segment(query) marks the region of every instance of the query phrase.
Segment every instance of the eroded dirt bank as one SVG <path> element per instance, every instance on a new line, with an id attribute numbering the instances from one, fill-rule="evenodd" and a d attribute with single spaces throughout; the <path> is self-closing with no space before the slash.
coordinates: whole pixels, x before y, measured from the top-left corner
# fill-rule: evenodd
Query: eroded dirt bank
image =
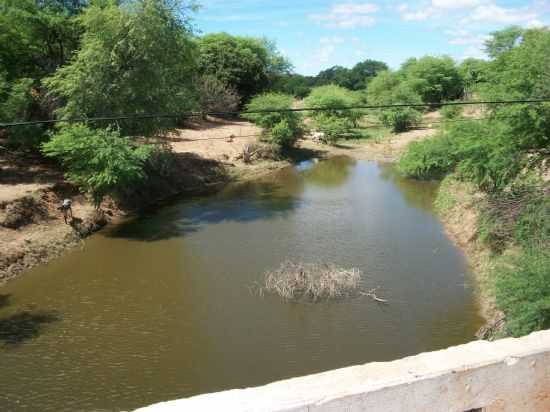
<path id="1" fill-rule="evenodd" d="M 179 194 L 203 194 L 217 190 L 230 181 L 254 179 L 297 161 L 309 158 L 325 158 L 343 154 L 359 159 L 390 161 L 396 160 L 410 142 L 422 139 L 433 134 L 434 130 L 416 130 L 380 140 L 357 141 L 334 146 L 328 146 L 307 138 L 300 141 L 297 148 L 282 157 L 256 150 L 255 146 L 261 131 L 257 127 L 247 122 L 210 119 L 196 123 L 185 129 L 177 130 L 166 137 L 174 152 L 177 172 L 168 179 L 164 176 L 153 176 L 121 204 L 108 199 L 102 204 L 101 211 L 96 210 L 89 197 L 81 194 L 72 186 L 64 181 L 62 172 L 55 164 L 46 162 L 38 156 L 11 153 L 0 145 L 0 284 L 16 276 L 26 270 L 60 255 L 68 249 L 82 245 L 82 239 L 98 230 L 107 224 L 137 210 L 149 207 Z M 61 213 L 57 208 L 64 198 L 72 198 L 74 218 L 71 224 L 65 224 Z"/>

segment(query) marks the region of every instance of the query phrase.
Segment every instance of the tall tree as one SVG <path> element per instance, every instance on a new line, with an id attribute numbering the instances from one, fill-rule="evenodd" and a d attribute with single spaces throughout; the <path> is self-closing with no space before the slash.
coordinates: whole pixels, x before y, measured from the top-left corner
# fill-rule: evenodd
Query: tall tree
<path id="1" fill-rule="evenodd" d="M 507 28 L 499 31 L 492 32 L 490 38 L 485 41 L 485 51 L 493 59 L 497 57 L 502 53 L 510 50 L 516 46 L 526 30 L 518 26 L 511 26 Z"/>
<path id="2" fill-rule="evenodd" d="M 192 40 L 192 31 L 186 16 L 188 9 L 183 3 L 172 0 L 137 0 L 120 5 L 114 0 L 93 1 L 80 18 L 84 31 L 81 49 L 70 64 L 59 69 L 46 83 L 54 95 L 66 103 L 59 111 L 60 117 L 69 117 L 156 113 L 178 113 L 192 108 L 194 103 L 192 79 L 195 73 L 196 48 Z M 124 133 L 153 133 L 157 128 L 171 126 L 175 120 L 166 118 L 147 121 L 123 121 L 118 123 Z"/>
<path id="3" fill-rule="evenodd" d="M 237 91 L 245 103 L 252 96 L 266 90 L 281 75 L 290 71 L 291 66 L 285 58 L 277 52 L 275 44 L 265 39 L 235 36 L 225 33 L 216 33 L 201 37 L 198 41 L 199 50 L 198 65 L 201 75 L 211 75 L 216 77 L 221 81 Z"/>

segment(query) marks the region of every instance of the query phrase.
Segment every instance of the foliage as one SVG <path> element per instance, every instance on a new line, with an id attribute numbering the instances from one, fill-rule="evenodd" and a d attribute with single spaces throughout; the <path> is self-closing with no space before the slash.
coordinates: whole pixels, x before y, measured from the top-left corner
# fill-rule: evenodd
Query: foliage
<path id="1" fill-rule="evenodd" d="M 499 308 L 503 310 L 506 316 L 506 328 L 508 333 L 514 336 L 521 336 L 537 330 L 550 328 L 550 254 L 547 249 L 528 249 L 525 253 L 502 263 L 496 270 L 496 301 Z"/>
<path id="2" fill-rule="evenodd" d="M 426 56 L 419 59 L 411 59 L 404 64 L 400 70 L 406 81 L 410 82 L 412 89 L 419 94 L 423 102 L 428 103 L 436 103 L 453 100 L 461 97 L 464 89 L 461 75 L 453 60 L 449 57 L 440 57 Z"/>
<path id="3" fill-rule="evenodd" d="M 386 64 L 379 61 L 369 59 L 358 63 L 351 69 L 339 66 L 335 66 L 322 71 L 316 76 L 304 76 L 297 74 L 289 74 L 278 77 L 273 86 L 273 90 L 289 94 L 299 98 L 304 98 L 310 93 L 312 88 L 329 84 L 340 86 L 354 91 L 366 89 L 368 84 L 378 73 L 388 69 Z"/>
<path id="4" fill-rule="evenodd" d="M 550 31 L 542 28 L 524 31 L 521 42 L 507 52 L 499 54 L 496 59 L 489 64 L 488 75 L 489 80 L 481 89 L 482 98 L 488 100 L 511 99 L 531 99 L 544 98 L 550 95 L 550 78 L 547 73 L 550 66 Z M 491 107 L 491 111 L 493 116 L 509 126 L 514 134 L 517 144 L 523 151 L 544 149 L 550 145 L 550 103 L 533 105 L 527 104 L 502 105 Z"/>
<path id="5" fill-rule="evenodd" d="M 199 50 L 198 61 L 198 69 L 201 74 L 214 76 L 227 85 L 238 92 L 244 102 L 248 101 L 252 96 L 262 92 L 269 88 L 277 78 L 289 72 L 291 68 L 290 64 L 276 49 L 274 43 L 268 40 L 249 37 L 233 36 L 226 33 L 216 33 L 203 36 L 197 41 Z"/>
<path id="6" fill-rule="evenodd" d="M 412 144 L 409 149 L 402 157 L 400 161 L 400 170 L 410 177 L 427 178 L 438 177 L 456 170 L 460 178 L 474 182 L 483 190 L 496 190 L 504 188 L 509 181 L 521 170 L 523 164 L 522 159 L 518 157 L 514 145 L 514 137 L 506 126 L 496 122 L 479 122 L 471 121 L 457 123 L 450 126 L 448 130 L 442 130 L 432 138 Z M 484 136 L 491 136 L 490 140 Z"/>
<path id="7" fill-rule="evenodd" d="M 271 131 L 271 141 L 276 144 L 285 147 L 291 146 L 296 139 L 297 131 L 292 128 L 289 124 L 288 119 L 283 119 L 274 126 Z"/>
<path id="8" fill-rule="evenodd" d="M 327 110 L 313 111 L 309 114 L 312 119 L 314 126 L 320 131 L 324 133 L 327 140 L 334 142 L 338 137 L 354 128 L 357 122 L 362 115 L 361 111 L 356 109 L 341 109 L 355 106 L 360 103 L 359 95 L 342 87 L 334 85 L 327 85 L 314 88 L 305 100 L 305 105 L 309 108 L 318 108 Z"/>
<path id="9" fill-rule="evenodd" d="M 319 73 L 315 79 L 315 85 L 318 86 L 333 84 L 352 90 L 361 90 L 366 89 L 369 81 L 375 77 L 378 73 L 388 69 L 388 66 L 384 63 L 379 61 L 367 59 L 365 61 L 357 63 L 351 70 L 341 66 L 334 66 Z"/>
<path id="10" fill-rule="evenodd" d="M 43 153 L 47 156 L 58 159 L 66 169 L 66 179 L 76 185 L 84 192 L 90 192 L 96 205 L 99 206 L 104 196 L 108 194 L 116 194 L 144 178 L 143 168 L 146 161 L 152 153 L 152 145 L 134 145 L 129 138 L 121 137 L 119 131 L 112 129 L 92 129 L 80 123 L 64 127 L 52 136 L 51 140 L 42 146 Z"/>
<path id="11" fill-rule="evenodd" d="M 315 77 L 299 75 L 300 74 L 285 74 L 287 75 L 280 76 L 276 79 L 272 87 L 272 91 L 281 93 L 286 94 L 293 95 L 294 97 L 302 99 L 306 97 L 310 92 L 315 83 Z"/>
<path id="12" fill-rule="evenodd" d="M 265 135 L 271 134 L 272 142 L 287 146 L 292 145 L 299 135 L 302 128 L 302 121 L 298 113 L 289 111 L 283 112 L 262 112 L 260 111 L 273 109 L 286 110 L 291 109 L 294 99 L 292 96 L 278 93 L 267 93 L 254 97 L 246 107 L 246 111 L 257 112 L 255 113 L 246 113 L 242 116 L 263 128 Z"/>
<path id="13" fill-rule="evenodd" d="M 59 69 L 46 83 L 54 95 L 66 103 L 58 112 L 61 117 L 136 115 L 147 113 L 179 113 L 192 107 L 192 75 L 195 70 L 195 48 L 191 38 L 191 31 L 183 10 L 174 11 L 172 2 L 165 0 L 137 0 L 119 6 L 113 1 L 93 2 L 78 19 L 85 31 L 82 38 L 82 47 L 70 64 Z M 150 134 L 161 128 L 174 124 L 174 119 L 163 118 L 144 121 L 121 121 L 118 125 L 125 134 Z"/>
<path id="14" fill-rule="evenodd" d="M 202 75 L 197 82 L 197 97 L 200 109 L 203 113 L 212 112 L 235 111 L 239 108 L 240 98 L 235 90 L 214 76 L 210 75 Z"/>
<path id="15" fill-rule="evenodd" d="M 448 106 L 443 106 L 440 111 L 440 112 L 442 116 L 445 120 L 453 120 L 457 119 L 461 117 L 463 113 L 463 107 L 459 105 L 446 105 Z"/>
<path id="16" fill-rule="evenodd" d="M 517 46 L 517 45 L 525 31 L 524 29 L 518 26 L 511 26 L 505 29 L 493 32 L 488 40 L 485 41 L 485 52 L 492 58 L 497 58 L 501 54 L 510 50 Z"/>
<path id="17" fill-rule="evenodd" d="M 406 81 L 400 73 L 386 71 L 381 73 L 369 83 L 367 98 L 369 104 L 382 105 L 405 104 L 416 104 L 421 103 L 421 96 L 415 91 L 411 82 Z M 405 107 L 401 108 L 396 108 L 382 109 L 378 112 L 378 116 L 381 122 L 387 127 L 391 127 L 394 132 L 401 132 L 406 130 L 418 123 L 421 119 L 421 113 L 420 109 L 412 107 Z"/>
<path id="18" fill-rule="evenodd" d="M 458 66 L 458 70 L 463 81 L 465 93 L 471 93 L 477 90 L 478 85 L 487 81 L 488 62 L 484 60 L 472 58 L 469 58 L 462 61 L 462 63 Z"/>
<path id="19" fill-rule="evenodd" d="M 70 58 L 71 54 L 78 46 L 80 31 L 79 23 L 75 16 L 81 12 L 87 1 L 76 0 L 72 1 L 48 0 L 0 0 L 0 54 L 0 70 L 5 70 L 8 80 L 13 80 L 20 77 L 38 79 L 53 72 Z"/>

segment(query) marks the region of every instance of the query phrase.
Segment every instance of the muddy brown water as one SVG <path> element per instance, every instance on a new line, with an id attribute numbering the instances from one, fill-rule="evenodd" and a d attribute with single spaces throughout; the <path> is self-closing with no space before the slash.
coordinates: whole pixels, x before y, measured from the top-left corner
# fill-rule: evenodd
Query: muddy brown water
<path id="1" fill-rule="evenodd" d="M 465 259 L 447 237 L 432 208 L 438 184 L 417 182 L 399 177 L 391 165 L 340 158 L 318 163 L 310 162 L 280 171 L 261 181 L 232 186 L 212 197 L 180 200 L 153 213 L 99 233 L 85 242 L 82 248 L 27 273 L 0 290 L 0 411 L 124 411 L 157 402 L 213 391 L 259 385 L 276 380 L 372 361 L 383 361 L 470 341 L 481 321 Z M 285 303 L 275 296 L 260 297 L 249 291 L 265 270 L 277 266 L 286 259 L 333 263 L 347 267 L 359 267 L 364 273 L 363 288 L 379 288 L 377 293 L 391 303 L 383 306 L 364 296 L 330 303 Z"/>

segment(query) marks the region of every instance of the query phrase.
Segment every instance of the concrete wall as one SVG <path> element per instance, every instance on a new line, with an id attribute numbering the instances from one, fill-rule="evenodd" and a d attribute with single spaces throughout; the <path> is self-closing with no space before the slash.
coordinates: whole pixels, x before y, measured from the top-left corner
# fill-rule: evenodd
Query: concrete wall
<path id="1" fill-rule="evenodd" d="M 436 412 L 463 412 L 472 410 L 522 412 L 550 412 L 550 331 L 543 331 L 518 339 L 508 339 L 492 342 L 479 341 L 431 353 L 427 353 L 391 362 L 366 364 L 278 382 L 261 387 L 241 390 L 233 390 L 153 405 L 139 410 L 145 412 L 205 411 L 312 412 L 360 411 L 401 412 L 417 411 Z"/>

